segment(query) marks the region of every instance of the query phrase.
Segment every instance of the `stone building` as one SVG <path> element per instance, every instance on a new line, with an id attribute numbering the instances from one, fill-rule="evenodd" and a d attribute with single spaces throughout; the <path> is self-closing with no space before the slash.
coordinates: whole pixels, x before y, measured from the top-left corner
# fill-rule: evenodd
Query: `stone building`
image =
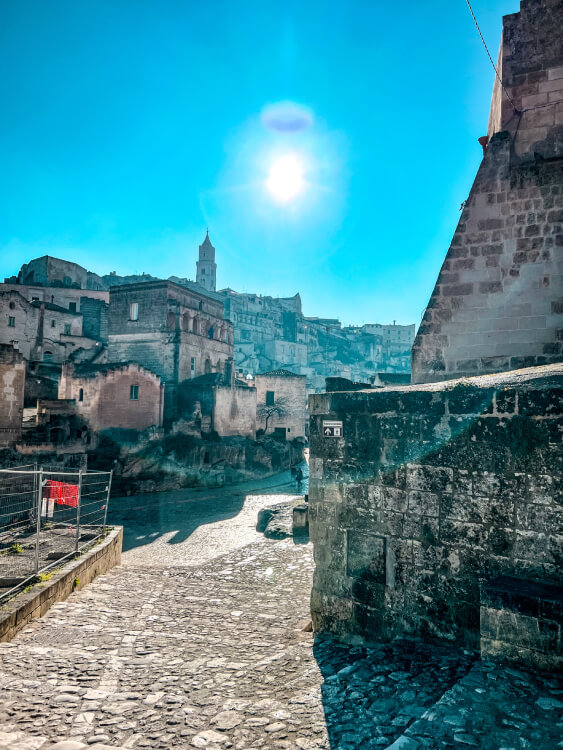
<path id="1" fill-rule="evenodd" d="M 22 430 L 22 426 L 26 372 L 26 362 L 21 353 L 12 345 L 0 343 L 0 447 L 6 447 L 15 443 L 20 437 Z"/>
<path id="2" fill-rule="evenodd" d="M 101 343 L 83 333 L 83 317 L 80 313 L 52 303 L 39 300 L 30 302 L 18 291 L 0 291 L 0 343 L 13 344 L 22 354 L 27 361 L 34 362 L 61 363 L 70 358 L 79 349 L 92 349 L 93 353 L 97 351 L 97 345 Z"/>
<path id="3" fill-rule="evenodd" d="M 30 302 L 43 302 L 55 304 L 72 312 L 81 313 L 86 300 L 96 301 L 100 304 L 109 302 L 109 291 L 82 289 L 74 287 L 42 286 L 38 284 L 29 284 L 5 282 L 0 284 L 0 293 L 11 291 L 18 292 Z"/>
<path id="4" fill-rule="evenodd" d="M 255 376 L 256 394 L 256 425 L 266 433 L 273 433 L 282 434 L 288 439 L 306 436 L 306 377 L 286 370 L 282 369 L 265 373 Z"/>
<path id="5" fill-rule="evenodd" d="M 307 377 L 307 388 L 309 392 L 323 391 L 326 376 L 342 377 L 358 380 L 366 380 L 377 371 L 409 372 L 410 368 L 410 350 L 414 336 L 414 326 L 385 326 L 377 324 L 343 328 L 339 320 L 303 316 L 300 295 L 289 298 L 264 297 L 256 294 L 240 294 L 228 288 L 219 292 L 224 300 L 225 316 L 233 322 L 235 359 L 237 367 L 252 375 L 274 369 L 290 369 Z"/>
<path id="6" fill-rule="evenodd" d="M 112 287 L 110 294 L 108 355 L 109 361 L 122 362 L 135 362 L 157 374 L 166 383 L 164 420 L 173 420 L 177 414 L 177 387 L 180 382 L 205 374 L 224 372 L 226 362 L 233 356 L 233 328 L 231 323 L 223 318 L 223 306 L 208 295 L 169 281 L 153 281 L 149 282 Z"/>
<path id="7" fill-rule="evenodd" d="M 178 391 L 178 420 L 176 425 L 182 432 L 205 433 L 215 432 L 220 436 L 238 436 L 256 438 L 256 388 L 242 380 L 235 378 L 232 359 L 225 369 L 225 373 L 211 373 L 181 382 Z"/>
<path id="8" fill-rule="evenodd" d="M 399 636 L 437 638 L 478 647 L 482 639 L 488 652 L 501 649 L 511 658 L 548 669 L 563 663 L 558 637 L 560 624 L 551 604 L 527 603 L 523 592 L 560 583 L 562 574 L 563 516 L 562 496 L 563 364 L 451 382 L 323 394 L 310 396 L 310 445 L 309 521 L 316 565 L 312 598 L 314 629 L 375 640 L 389 640 Z M 514 579 L 511 605 L 496 606 L 505 613 L 482 614 L 491 608 L 489 593 L 501 575 Z M 341 422 L 340 436 L 325 436 L 325 423 Z M 492 617 L 503 620 L 502 632 L 492 631 Z"/>
<path id="9" fill-rule="evenodd" d="M 554 0 L 523 0 L 520 12 L 504 17 L 498 65 L 505 92 L 495 80 L 484 155 L 417 335 L 412 354 L 413 382 L 423 382 L 561 361 L 563 342 L 563 49 L 561 42 L 563 15 L 561 3 Z"/>
<path id="10" fill-rule="evenodd" d="M 401 636 L 439 639 L 480 648 L 484 654 L 543 669 L 563 668 L 561 588 L 563 537 L 562 487 L 563 367 L 561 352 L 562 277 L 561 272 L 562 122 L 558 98 L 563 88 L 561 54 L 562 4 L 553 0 L 522 0 L 520 13 L 505 17 L 499 66 L 508 92 L 519 111 L 507 110 L 508 97 L 495 86 L 491 111 L 491 137 L 475 182 L 413 347 L 413 385 L 315 395 L 310 398 L 310 528 L 316 564 L 311 604 L 315 629 L 372 640 L 389 640 Z M 454 380 L 456 376 L 537 364 L 541 366 Z"/>
<path id="11" fill-rule="evenodd" d="M 79 264 L 50 256 L 44 256 L 32 260 L 28 263 L 23 265 L 13 282 L 22 285 L 37 285 L 43 287 L 60 287 L 88 290 L 101 290 L 105 288 L 101 278 L 95 274 L 88 271 Z"/>
<path id="12" fill-rule="evenodd" d="M 79 365 L 65 364 L 62 369 L 58 395 L 60 400 L 73 401 L 75 413 L 86 420 L 94 432 L 109 431 L 131 431 L 142 432 L 151 428 L 161 428 L 163 423 L 164 395 L 164 385 L 159 376 L 135 363 L 112 363 L 104 365 Z"/>
<path id="13" fill-rule="evenodd" d="M 216 292 L 216 272 L 217 266 L 215 262 L 215 249 L 210 240 L 208 230 L 206 236 L 203 242 L 199 247 L 199 257 L 197 264 L 196 280 L 199 285 L 208 291 Z"/>

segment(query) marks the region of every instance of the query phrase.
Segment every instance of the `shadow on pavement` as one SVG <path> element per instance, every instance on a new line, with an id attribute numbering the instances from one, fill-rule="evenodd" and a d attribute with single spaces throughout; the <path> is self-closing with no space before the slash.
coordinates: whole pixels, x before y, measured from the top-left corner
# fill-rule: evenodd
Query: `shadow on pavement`
<path id="1" fill-rule="evenodd" d="M 476 657 L 465 651 L 409 641 L 399 641 L 367 647 L 342 644 L 328 636 L 315 635 L 314 655 L 324 679 L 322 687 L 322 699 L 330 745 L 333 750 L 369 750 L 388 747 L 453 685 L 469 671 Z M 405 741 L 404 750 L 409 746 Z"/>
<path id="2" fill-rule="evenodd" d="M 149 493 L 125 497 L 111 498 L 108 511 L 108 523 L 124 526 L 123 552 L 152 543 L 163 536 L 173 534 L 166 540 L 168 544 L 180 544 L 186 541 L 199 526 L 233 518 L 241 512 L 248 494 L 297 494 L 296 482 L 288 471 L 281 474 L 266 478 L 218 488 L 210 488 L 195 487 L 159 493 Z"/>

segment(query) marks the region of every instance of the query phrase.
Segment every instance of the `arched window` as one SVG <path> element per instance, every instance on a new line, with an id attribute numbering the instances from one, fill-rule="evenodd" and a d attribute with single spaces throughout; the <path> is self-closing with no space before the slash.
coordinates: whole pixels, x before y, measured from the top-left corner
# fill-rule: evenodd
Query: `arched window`
<path id="1" fill-rule="evenodd" d="M 211 362 L 208 357 L 205 361 L 204 370 L 205 374 L 209 374 L 213 371 L 212 370 Z"/>
<path id="2" fill-rule="evenodd" d="M 43 361 L 46 362 L 53 362 L 53 352 L 52 352 L 48 350 L 44 352 L 43 357 Z"/>

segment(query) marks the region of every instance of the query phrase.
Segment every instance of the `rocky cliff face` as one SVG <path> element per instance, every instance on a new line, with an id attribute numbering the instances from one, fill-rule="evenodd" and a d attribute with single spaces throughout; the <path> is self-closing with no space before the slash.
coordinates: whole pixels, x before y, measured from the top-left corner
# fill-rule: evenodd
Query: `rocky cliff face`
<path id="1" fill-rule="evenodd" d="M 192 486 L 215 487 L 266 476 L 285 470 L 303 461 L 304 441 L 287 442 L 265 437 L 257 441 L 239 437 L 203 439 L 191 435 L 177 434 L 150 443 L 139 450 L 122 450 L 113 455 L 110 447 L 105 457 L 98 452 L 98 461 L 105 464 L 115 461 L 113 491 L 114 495 L 127 495 L 145 492 L 166 491 Z"/>

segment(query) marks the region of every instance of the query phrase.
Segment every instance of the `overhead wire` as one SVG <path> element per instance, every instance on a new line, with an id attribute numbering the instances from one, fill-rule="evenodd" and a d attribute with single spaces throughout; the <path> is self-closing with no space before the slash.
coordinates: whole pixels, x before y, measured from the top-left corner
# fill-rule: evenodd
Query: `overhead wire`
<path id="1" fill-rule="evenodd" d="M 467 5 L 469 9 L 474 22 L 482 42 L 492 66 L 495 72 L 497 78 L 503 90 L 511 104 L 515 112 L 518 113 L 520 112 L 514 103 L 502 81 L 495 64 L 492 58 L 488 48 L 471 5 L 470 0 L 466 0 Z"/>

